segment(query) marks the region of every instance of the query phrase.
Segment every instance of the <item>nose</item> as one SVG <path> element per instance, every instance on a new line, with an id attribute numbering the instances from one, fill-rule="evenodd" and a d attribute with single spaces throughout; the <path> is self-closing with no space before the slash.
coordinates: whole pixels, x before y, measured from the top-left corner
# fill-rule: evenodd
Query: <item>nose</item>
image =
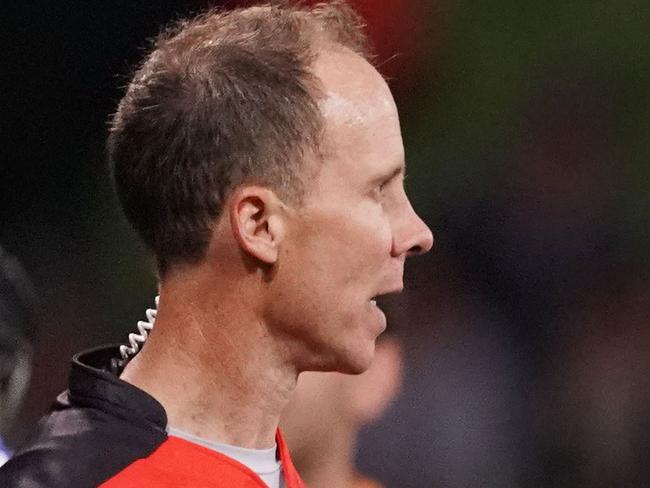
<path id="1" fill-rule="evenodd" d="M 407 212 L 394 227 L 392 250 L 393 257 L 406 256 L 412 256 L 424 254 L 428 252 L 432 249 L 434 242 L 433 234 L 429 228 L 417 214 L 408 202 Z"/>

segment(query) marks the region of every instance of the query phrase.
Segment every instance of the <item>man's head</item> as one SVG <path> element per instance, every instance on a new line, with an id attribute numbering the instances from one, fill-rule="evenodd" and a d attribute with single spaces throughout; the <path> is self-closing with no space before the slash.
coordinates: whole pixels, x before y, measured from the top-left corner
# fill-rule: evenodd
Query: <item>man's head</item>
<path id="1" fill-rule="evenodd" d="M 357 18 L 349 8 L 339 2 L 308 9 L 289 7 L 260 7 L 223 14 L 211 13 L 162 38 L 133 81 L 114 119 L 109 145 L 118 193 L 128 215 L 158 259 L 163 275 L 175 266 L 209 262 L 208 270 L 243 291 L 234 298 L 254 313 L 274 337 L 281 337 L 282 353 L 300 370 L 315 369 L 360 372 L 367 368 L 373 355 L 375 339 L 385 328 L 385 318 L 373 300 L 380 295 L 400 291 L 405 257 L 430 250 L 432 233 L 414 212 L 404 191 L 404 153 L 396 107 L 385 81 L 368 61 L 366 43 Z"/>
<path id="2" fill-rule="evenodd" d="M 317 103 L 322 97 L 321 84 L 312 71 L 312 65 L 323 49 L 344 48 L 368 59 L 369 47 L 358 16 L 341 1 L 309 8 L 283 6 L 263 6 L 222 12 L 213 10 L 162 33 L 134 77 L 112 120 L 108 144 L 109 155 L 117 191 L 126 214 L 157 259 L 161 275 L 174 265 L 197 262 L 205 255 L 214 222 L 222 214 L 226 199 L 233 189 L 245 183 L 254 183 L 270 187 L 285 199 L 298 200 L 304 193 L 304 183 L 316 173 L 324 122 Z"/>
<path id="3" fill-rule="evenodd" d="M 325 94 L 319 105 L 325 121 L 322 147 L 323 163 L 317 176 L 307 185 L 308 193 L 298 210 L 298 218 L 290 219 L 285 231 L 285 244 L 279 260 L 284 263 L 276 273 L 269 307 L 275 321 L 285 324 L 315 347 L 323 362 L 319 365 L 310 364 L 303 369 L 331 370 L 334 364 L 340 372 L 357 373 L 366 370 L 373 355 L 375 338 L 385 329 L 385 316 L 375 303 L 376 297 L 402 291 L 404 263 L 407 256 L 428 251 L 432 244 L 431 232 L 414 212 L 404 190 L 405 161 L 399 121 L 394 101 L 384 80 L 372 66 L 351 52 L 342 49 L 323 52 L 314 64 L 313 71 L 321 82 Z M 328 354 L 324 354 L 323 344 L 329 345 Z"/>

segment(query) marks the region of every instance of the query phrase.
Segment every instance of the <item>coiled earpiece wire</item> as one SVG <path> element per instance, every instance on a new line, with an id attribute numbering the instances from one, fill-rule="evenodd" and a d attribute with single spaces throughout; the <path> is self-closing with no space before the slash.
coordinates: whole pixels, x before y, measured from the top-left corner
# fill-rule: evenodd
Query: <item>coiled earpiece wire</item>
<path id="1" fill-rule="evenodd" d="M 146 321 L 141 320 L 137 322 L 137 332 L 130 333 L 128 337 L 129 344 L 119 345 L 120 359 L 115 358 L 111 362 L 111 368 L 115 373 L 119 373 L 127 364 L 140 350 L 144 345 L 155 323 L 159 301 L 159 296 L 155 296 L 155 308 L 150 308 L 145 311 Z"/>

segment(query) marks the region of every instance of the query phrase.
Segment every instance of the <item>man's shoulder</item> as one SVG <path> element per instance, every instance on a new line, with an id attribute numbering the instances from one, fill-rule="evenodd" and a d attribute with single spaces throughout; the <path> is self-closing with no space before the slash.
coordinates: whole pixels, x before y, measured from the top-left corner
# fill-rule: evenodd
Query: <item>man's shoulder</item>
<path id="1" fill-rule="evenodd" d="M 167 439 L 165 431 L 166 417 L 164 410 L 155 400 L 136 388 L 121 381 L 115 376 L 92 362 L 84 363 L 77 357 L 73 363 L 69 390 L 59 396 L 50 413 L 42 419 L 34 435 L 0 471 L 0 485 L 4 487 L 84 487 L 97 486 L 139 459 L 148 456 Z M 112 354 L 114 350 L 110 349 L 89 351 L 91 360 Z"/>
<path id="2" fill-rule="evenodd" d="M 51 412 L 42 419 L 34 436 L 9 462 L 0 468 L 0 485 L 4 488 L 74 488 L 89 487 L 120 488 L 148 486 L 160 488 L 187 486 L 199 488 L 221 486 L 233 488 L 258 488 L 266 486 L 256 474 L 236 461 L 224 455 L 178 438 L 166 436 L 167 417 L 164 409 L 155 399 L 133 386 L 121 380 L 106 368 L 116 349 L 109 348 L 92 350 L 75 358 L 70 378 L 69 390 L 59 396 Z M 304 487 L 292 463 L 282 436 L 278 433 L 277 439 L 285 478 L 288 488 L 300 488 Z"/>

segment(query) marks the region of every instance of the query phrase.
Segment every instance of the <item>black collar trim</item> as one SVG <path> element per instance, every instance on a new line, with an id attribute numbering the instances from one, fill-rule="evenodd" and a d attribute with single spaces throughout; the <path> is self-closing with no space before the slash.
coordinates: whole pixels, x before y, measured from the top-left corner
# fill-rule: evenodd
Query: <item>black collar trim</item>
<path id="1" fill-rule="evenodd" d="M 124 381 L 111 372 L 111 366 L 114 359 L 119 357 L 119 345 L 112 345 L 93 348 L 76 354 L 73 358 L 70 376 L 69 396 L 72 404 L 99 409 L 127 420 L 139 423 L 143 421 L 164 432 L 167 425 L 167 415 L 161 404 L 154 398 L 145 392 L 131 384 Z"/>

